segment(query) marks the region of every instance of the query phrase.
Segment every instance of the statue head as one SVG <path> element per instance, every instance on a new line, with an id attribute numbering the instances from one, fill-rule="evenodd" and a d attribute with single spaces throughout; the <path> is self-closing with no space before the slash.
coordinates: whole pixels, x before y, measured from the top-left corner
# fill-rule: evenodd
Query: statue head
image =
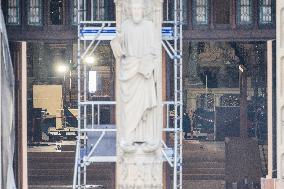
<path id="1" fill-rule="evenodd" d="M 143 20 L 144 14 L 144 0 L 130 0 L 130 11 L 132 19 L 134 23 L 138 24 Z"/>

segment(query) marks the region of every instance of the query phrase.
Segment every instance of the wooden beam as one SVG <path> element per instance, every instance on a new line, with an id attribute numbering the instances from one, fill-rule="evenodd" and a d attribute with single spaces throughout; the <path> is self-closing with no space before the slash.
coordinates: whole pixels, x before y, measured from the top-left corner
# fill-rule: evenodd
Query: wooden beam
<path id="1" fill-rule="evenodd" d="M 190 40 L 203 41 L 208 40 L 208 41 L 212 40 L 223 41 L 264 41 L 271 40 L 276 38 L 276 31 L 274 28 L 256 29 L 233 29 L 237 26 L 232 25 L 230 29 L 211 29 L 207 28 L 207 29 L 195 27 L 194 26 L 194 30 L 190 24 L 187 30 L 186 28 L 183 33 L 184 40 Z M 34 41 L 36 42 L 41 41 L 45 41 L 49 43 L 58 43 L 59 40 L 61 44 L 62 43 L 67 43 L 71 40 L 76 41 L 77 37 L 76 28 L 71 26 L 46 26 L 31 30 L 26 28 L 22 30 L 13 26 L 8 26 L 7 29 L 10 40 L 15 41 Z"/>
<path id="2" fill-rule="evenodd" d="M 165 101 L 166 101 L 167 97 L 167 84 L 166 86 L 167 78 L 167 56 L 166 52 L 163 48 L 162 51 L 162 100 Z M 163 163 L 163 189 L 171 188 L 170 187 L 170 178 L 169 166 L 167 162 Z M 166 125 L 167 121 L 167 111 L 165 107 L 163 110 L 163 126 L 164 128 L 168 125 Z M 167 134 L 163 132 L 163 136 L 162 137 L 163 141 L 166 141 L 168 136 L 167 135 Z"/>
<path id="3" fill-rule="evenodd" d="M 276 38 L 276 30 L 274 29 L 256 29 L 258 30 L 250 29 L 247 30 L 243 29 L 236 29 L 218 30 L 216 29 L 212 30 L 197 29 L 193 30 L 185 30 L 183 35 L 184 39 L 184 40 L 205 41 L 213 41 L 211 40 L 218 41 L 230 41 L 228 42 L 235 41 L 264 41 L 271 40 Z"/>
<path id="4" fill-rule="evenodd" d="M 14 67 L 15 81 L 15 114 L 16 144 L 17 156 L 15 157 L 18 161 L 17 162 L 17 174 L 17 184 L 18 189 L 28 189 L 28 184 L 27 161 L 27 58 L 26 54 L 27 48 L 26 42 L 14 42 L 10 44 L 12 48 L 11 54 Z"/>

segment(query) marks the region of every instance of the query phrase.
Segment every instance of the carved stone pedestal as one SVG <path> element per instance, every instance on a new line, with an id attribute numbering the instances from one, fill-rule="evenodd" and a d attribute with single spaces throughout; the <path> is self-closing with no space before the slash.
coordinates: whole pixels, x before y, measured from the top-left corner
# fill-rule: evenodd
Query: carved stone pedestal
<path id="1" fill-rule="evenodd" d="M 143 145 L 136 145 L 136 151 L 133 153 L 126 153 L 120 158 L 118 163 L 120 168 L 120 175 L 118 179 L 118 188 L 121 189 L 162 189 L 162 161 L 161 156 L 159 152 L 145 153 L 143 150 Z"/>

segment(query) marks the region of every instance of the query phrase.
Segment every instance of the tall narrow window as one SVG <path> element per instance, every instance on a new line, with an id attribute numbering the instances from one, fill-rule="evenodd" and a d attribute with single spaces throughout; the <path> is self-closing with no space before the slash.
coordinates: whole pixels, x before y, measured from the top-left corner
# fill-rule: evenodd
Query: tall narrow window
<path id="1" fill-rule="evenodd" d="M 163 7 L 163 12 L 164 20 L 169 21 L 169 20 L 173 20 L 174 18 L 174 13 L 173 9 L 174 5 L 174 1 L 172 0 L 164 0 Z"/>
<path id="2" fill-rule="evenodd" d="M 115 5 L 113 0 L 104 0 L 104 10 L 105 8 L 104 14 L 105 14 L 104 16 L 105 20 L 110 20 L 108 21 L 115 20 Z"/>
<path id="3" fill-rule="evenodd" d="M 174 13 L 175 15 L 174 6 L 175 6 L 174 3 L 176 1 L 172 0 L 164 0 L 163 7 L 163 19 L 166 21 L 173 21 L 174 19 Z M 183 12 L 182 12 L 183 14 L 183 18 L 182 20 L 185 25 L 188 23 L 188 0 L 182 0 L 182 4 L 183 10 L 182 8 Z M 178 11 L 177 14 L 179 13 Z M 178 4 L 177 6 L 179 6 Z"/>
<path id="4" fill-rule="evenodd" d="M 20 23 L 19 10 L 20 12 L 19 7 L 19 0 L 9 0 L 8 3 L 8 9 L 7 20 L 7 24 L 12 25 L 19 25 Z"/>
<path id="5" fill-rule="evenodd" d="M 183 18 L 183 23 L 186 25 L 188 22 L 188 7 L 187 9 L 188 5 L 188 1 L 187 0 L 183 0 L 183 5 L 182 3 L 183 7 L 183 16 L 182 20 Z"/>
<path id="6" fill-rule="evenodd" d="M 50 16 L 50 21 L 52 25 L 62 25 L 63 23 L 63 0 L 50 0 L 50 4 L 48 5 L 50 5 L 49 9 L 51 10 L 49 10 Z"/>
<path id="7" fill-rule="evenodd" d="M 105 18 L 105 0 L 92 0 L 93 6 L 93 12 L 92 14 L 93 20 L 104 20 Z"/>
<path id="8" fill-rule="evenodd" d="M 42 23 L 42 1 L 40 0 L 29 0 L 28 3 L 28 24 L 31 25 L 41 25 Z"/>
<path id="9" fill-rule="evenodd" d="M 271 24 L 272 22 L 272 0 L 260 0 L 260 12 L 259 10 L 260 15 L 259 18 L 260 24 Z"/>
<path id="10" fill-rule="evenodd" d="M 245 25 L 251 24 L 252 22 L 252 16 L 253 14 L 252 7 L 253 9 L 252 4 L 252 0 L 238 0 L 238 9 L 237 7 L 238 13 L 238 24 Z"/>
<path id="11" fill-rule="evenodd" d="M 208 4 L 208 0 L 193 0 L 193 20 L 194 24 L 201 25 L 207 25 L 208 23 L 208 11 L 209 9 Z"/>
<path id="12" fill-rule="evenodd" d="M 72 11 L 71 9 L 72 13 L 72 24 L 75 25 L 78 23 L 78 16 L 77 18 L 78 14 L 78 0 L 72 0 Z M 82 20 L 83 16 L 84 12 L 82 11 L 80 11 L 80 16 Z M 79 9 L 83 10 L 83 1 L 80 1 L 81 4 L 80 5 L 81 8 Z"/>

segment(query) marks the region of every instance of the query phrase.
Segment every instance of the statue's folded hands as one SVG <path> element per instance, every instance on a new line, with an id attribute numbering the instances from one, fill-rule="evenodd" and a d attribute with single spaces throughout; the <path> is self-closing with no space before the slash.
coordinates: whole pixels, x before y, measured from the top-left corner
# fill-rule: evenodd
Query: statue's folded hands
<path id="1" fill-rule="evenodd" d="M 152 75 L 153 77 L 154 68 L 155 70 L 155 65 L 153 61 L 153 56 L 151 55 L 147 55 L 149 56 L 146 56 L 142 58 L 141 59 L 140 63 L 139 64 L 138 72 L 142 74 L 146 79 L 149 79 Z"/>

